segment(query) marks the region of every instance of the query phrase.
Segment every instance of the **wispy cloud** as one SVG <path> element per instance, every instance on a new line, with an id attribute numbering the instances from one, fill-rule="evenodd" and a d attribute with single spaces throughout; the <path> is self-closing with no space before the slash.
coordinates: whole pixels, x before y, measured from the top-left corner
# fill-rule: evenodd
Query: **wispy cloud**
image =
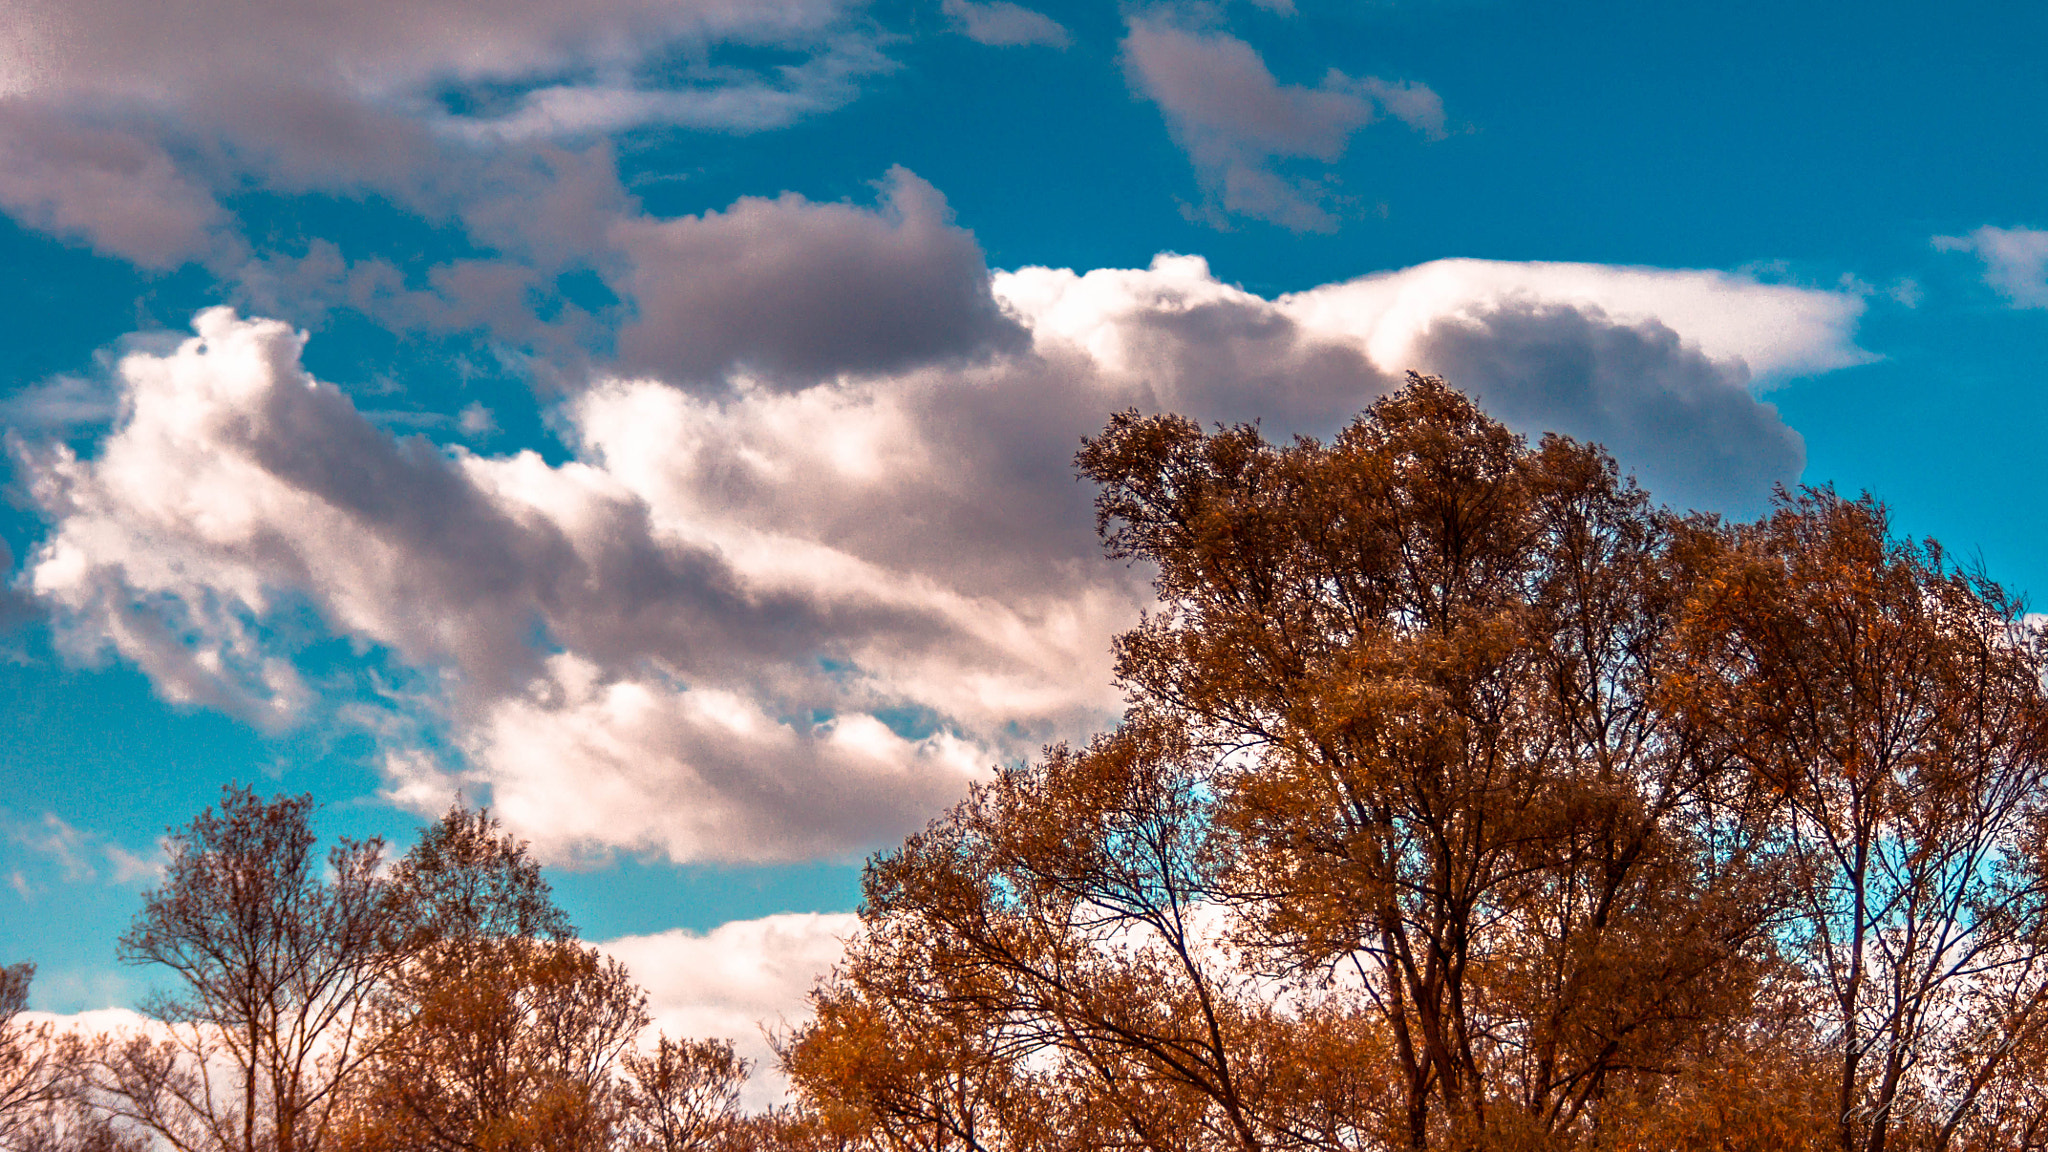
<path id="1" fill-rule="evenodd" d="M 0 841 L 33 860 L 33 864 L 18 865 L 8 870 L 8 885 L 26 900 L 46 894 L 52 882 L 70 885 L 100 883 L 122 886 L 158 878 L 163 868 L 162 845 L 147 855 L 132 852 L 92 831 L 79 829 L 51 812 L 32 819 L 0 808 Z M 39 883 L 32 874 L 40 874 L 44 879 Z"/>
<path id="2" fill-rule="evenodd" d="M 1330 192 L 1322 181 L 1286 176 L 1274 166 L 1277 159 L 1302 158 L 1329 163 L 1341 158 L 1357 130 L 1384 115 L 1430 137 L 1442 137 L 1445 121 L 1441 98 L 1424 84 L 1351 77 L 1332 68 L 1315 87 L 1279 83 L 1254 47 L 1228 33 L 1184 28 L 1164 14 L 1132 17 L 1123 47 L 1127 74 L 1136 90 L 1160 107 L 1176 139 L 1191 158 L 1215 209 L 1306 231 L 1329 231 L 1338 221 L 1326 206 Z"/>
<path id="3" fill-rule="evenodd" d="M 2048 308 L 2048 231 L 2023 227 L 2007 228 L 1984 226 L 1964 236 L 1936 236 L 1932 242 L 1938 250 L 1974 253 L 1982 262 L 1984 282 L 2014 306 L 2021 308 Z"/>
<path id="4" fill-rule="evenodd" d="M 964 35 L 982 44 L 1001 47 L 1037 45 L 1064 48 L 1070 44 L 1071 36 L 1067 29 L 1046 15 L 1005 0 L 942 0 L 942 10 Z"/>

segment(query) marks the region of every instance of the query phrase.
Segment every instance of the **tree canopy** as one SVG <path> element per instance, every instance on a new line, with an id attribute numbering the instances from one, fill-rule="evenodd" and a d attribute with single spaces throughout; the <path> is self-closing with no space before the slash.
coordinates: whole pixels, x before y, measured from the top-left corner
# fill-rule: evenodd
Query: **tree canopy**
<path id="1" fill-rule="evenodd" d="M 1895 539 L 1882 507 L 1815 489 L 1786 494 L 1764 521 L 1740 525 L 1660 510 L 1596 447 L 1553 436 L 1531 447 L 1440 380 L 1416 376 L 1328 442 L 1269 443 L 1254 426 L 1205 429 L 1178 416 L 1120 415 L 1080 453 L 1110 553 L 1153 569 L 1161 608 L 1115 643 L 1130 710 L 1116 732 L 1008 770 L 867 872 L 864 935 L 786 1055 L 806 1097 L 890 1148 L 1054 1149 L 2023 1147 L 2042 1134 L 2042 771 L 2048 738 L 2042 643 L 2014 600 L 1931 545 Z"/>
<path id="2" fill-rule="evenodd" d="M 1380 1152 L 1647 1152 L 1670 1149 L 1986 1152 L 2048 1145 L 2048 640 L 2016 599 L 1930 542 L 1900 538 L 1877 502 L 1802 488 L 1752 524 L 1661 509 L 1598 447 L 1551 435 L 1531 446 L 1441 380 L 1417 375 L 1326 443 L 1127 411 L 1079 452 L 1109 554 L 1153 573 L 1159 607 L 1114 644 L 1128 711 L 1112 731 L 997 770 L 951 810 L 866 866 L 860 933 L 813 995 L 814 1017 L 777 1039 L 792 1102 L 751 1116 L 737 1106 L 747 1067 L 726 1041 L 646 1037 L 645 997 L 619 965 L 577 940 L 527 850 L 484 813 L 455 808 L 388 870 L 379 843 L 340 845 L 320 868 L 305 798 L 264 801 L 237 789 L 172 838 L 171 868 L 122 945 L 130 959 L 169 967 L 183 990 L 152 1005 L 172 1039 L 68 1044 L 14 1024 L 29 970 L 0 978 L 0 1145 L 113 1149 L 144 1131 L 191 1152 L 801 1149 L 807 1152 Z"/>

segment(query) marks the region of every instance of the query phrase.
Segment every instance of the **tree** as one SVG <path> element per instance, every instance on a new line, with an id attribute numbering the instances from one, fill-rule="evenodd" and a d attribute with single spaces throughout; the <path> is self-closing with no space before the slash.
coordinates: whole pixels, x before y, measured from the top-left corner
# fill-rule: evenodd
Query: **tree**
<path id="1" fill-rule="evenodd" d="M 633 1152 L 701 1152 L 721 1146 L 739 1121 L 739 1093 L 751 1064 L 738 1056 L 729 1040 L 673 1040 L 663 1034 L 652 1053 L 624 1052 L 622 1062 L 626 1075 L 622 1145 Z"/>
<path id="2" fill-rule="evenodd" d="M 1416 376 L 1326 444 L 1126 412 L 1080 453 L 1111 554 L 1152 566 L 1163 606 L 1116 643 L 1117 673 L 1132 705 L 1117 732 L 1001 772 L 942 820 L 868 866 L 861 939 L 815 997 L 819 1015 L 784 1048 L 783 1063 L 817 1120 L 889 1149 L 1215 1148 L 1720 1149 L 2017 1147 L 2048 1129 L 2039 1089 L 2048 1058 L 2041 784 L 2048 652 L 2004 593 L 1952 569 L 1932 546 L 1894 542 L 1877 506 L 1806 491 L 1754 526 L 1657 510 L 1599 449 L 1556 436 L 1528 446 L 1439 380 Z"/>
<path id="3" fill-rule="evenodd" d="M 610 1147 L 621 1107 L 612 1065 L 646 1023 L 641 994 L 618 964 L 573 943 L 514 937 L 492 943 L 488 963 L 456 972 L 447 970 L 408 1003 L 407 1014 L 380 1037 L 377 1057 L 357 1087 L 347 1144 L 352 1148 L 431 1149 L 449 1152 L 507 1152 L 514 1149 L 599 1150 Z"/>
<path id="4" fill-rule="evenodd" d="M 315 1152 L 326 1147 L 342 1087 L 368 1054 L 361 1041 L 366 997 L 384 975 L 387 955 L 377 938 L 382 843 L 344 841 L 322 858 L 309 822 L 314 805 L 309 796 L 264 798 L 230 785 L 218 805 L 171 834 L 165 877 L 119 945 L 124 961 L 168 968 L 178 986 L 143 1005 L 163 1026 L 164 1040 L 138 1036 L 102 1039 L 89 1054 L 89 1075 L 99 1101 L 111 1114 L 141 1125 L 180 1152 Z"/>
<path id="5" fill-rule="evenodd" d="M 1229 962 L 1209 902 L 1215 890 L 1203 849 L 1209 810 L 1197 764 L 1172 734 L 1132 722 L 1081 751 L 1056 747 L 1036 769 L 1003 772 L 945 818 L 870 866 L 864 887 L 866 927 L 843 969 L 817 995 L 818 1019 L 788 1048 L 785 1066 L 811 1098 L 850 1113 L 893 1149 L 1261 1148 L 1272 1132 L 1290 1130 L 1274 1042 L 1303 1028 L 1281 1029 L 1248 972 Z"/>
<path id="6" fill-rule="evenodd" d="M 2034 1146 L 2048 1114 L 2038 1054 L 2048 1022 L 2048 879 L 2043 837 L 2048 817 L 2048 699 L 2043 695 L 2044 637 L 2027 625 L 2021 606 L 1990 581 L 1956 568 L 1937 545 L 1894 539 L 1881 506 L 1806 489 L 1762 522 L 1703 542 L 1712 551 L 1685 615 L 1689 712 L 1697 726 L 1781 799 L 1782 848 L 1796 892 L 1795 955 L 1824 1002 L 1832 1057 L 1837 1143 L 1844 1149 Z"/>
<path id="7" fill-rule="evenodd" d="M 392 953 L 409 957 L 494 940 L 524 937 L 566 942 L 575 934 L 565 914 L 554 903 L 551 889 L 523 843 L 503 832 L 487 810 L 469 810 L 458 803 L 422 833 L 420 840 L 397 862 L 383 900 L 384 943 Z M 407 984 L 407 972 L 395 973 L 395 984 Z"/>
<path id="8" fill-rule="evenodd" d="M 578 943 L 524 845 L 501 831 L 487 812 L 452 808 L 397 865 L 381 906 L 385 944 L 394 961 L 373 1005 L 372 1057 L 351 1093 L 346 1144 L 352 1148 L 479 1152 L 540 1147 L 567 1151 L 608 1147 L 623 1104 L 613 1065 L 647 1023 L 643 994 L 619 964 Z"/>
<path id="9" fill-rule="evenodd" d="M 1207 434 L 1179 418 L 1121 416 L 1081 454 L 1082 469 L 1104 486 L 1099 513 L 1112 554 L 1156 564 L 1164 610 L 1118 641 L 1118 673 L 1132 694 L 1219 758 L 1219 834 L 1228 902 L 1245 917 L 1241 939 L 1283 974 L 1302 979 L 1348 966 L 1384 1024 L 1401 1084 L 1405 1143 L 1543 1142 L 1599 1130 L 1605 1101 L 1628 1081 L 1653 1076 L 1744 1012 L 1772 955 L 1773 879 L 1758 851 L 1769 828 L 1749 783 L 1702 750 L 1666 700 L 1673 609 L 1686 586 L 1681 524 L 1655 510 L 1598 449 L 1551 436 L 1533 451 L 1439 380 L 1415 377 L 1325 446 L 1307 440 L 1276 449 L 1246 427 Z"/>
<path id="10" fill-rule="evenodd" d="M 30 1024 L 20 1019 L 36 967 L 32 962 L 0 967 L 0 1149 L 13 1150 L 34 1147 L 44 1140 L 53 1113 L 72 1093 L 54 1030 L 46 1024 Z"/>

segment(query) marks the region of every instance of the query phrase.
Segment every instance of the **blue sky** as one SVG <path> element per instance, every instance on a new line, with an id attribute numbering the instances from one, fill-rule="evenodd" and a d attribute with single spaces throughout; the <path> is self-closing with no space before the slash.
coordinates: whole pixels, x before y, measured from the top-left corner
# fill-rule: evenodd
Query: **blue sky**
<path id="1" fill-rule="evenodd" d="M 1776 483 L 1831 483 L 1886 500 L 1904 531 L 1933 535 L 2020 592 L 2048 592 L 2039 436 L 2048 312 L 2048 12 L 2017 4 L 1037 3 L 679 0 L 390 3 L 24 0 L 0 63 L 0 422 L 7 426 L 0 658 L 0 959 L 39 961 L 38 1006 L 63 1012 L 129 1002 L 144 977 L 113 962 L 165 827 L 185 822 L 231 779 L 320 796 L 330 832 L 404 839 L 453 794 L 490 802 L 551 861 L 561 897 L 589 938 L 637 937 L 643 965 L 700 963 L 715 948 L 802 950 L 758 923 L 825 938 L 857 900 L 858 859 L 939 811 L 984 766 L 1113 721 L 1105 642 L 1148 602 L 1142 576 L 1098 558 L 1070 453 L 1111 410 L 1132 405 L 1324 435 L 1412 368 L 1444 372 L 1521 430 L 1595 437 L 1674 504 L 1753 516 Z"/>

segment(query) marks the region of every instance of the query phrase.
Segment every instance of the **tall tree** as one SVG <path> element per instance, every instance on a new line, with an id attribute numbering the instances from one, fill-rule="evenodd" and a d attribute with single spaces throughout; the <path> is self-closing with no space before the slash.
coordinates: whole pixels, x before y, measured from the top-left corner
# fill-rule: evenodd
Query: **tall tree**
<path id="1" fill-rule="evenodd" d="M 1989 581 L 1957 568 L 1937 545 L 1896 539 L 1879 505 L 1806 489 L 1761 522 L 1706 542 L 1712 553 L 1685 615 L 1690 715 L 1777 797 L 1783 848 L 1797 892 L 1796 954 L 1825 1005 L 1838 1145 L 1845 1150 L 2034 1146 L 2048 1112 L 2038 1055 L 2048 1019 L 2048 876 L 2043 873 L 2048 807 L 2048 701 L 2042 689 L 2048 646 L 2014 600 Z"/>
<path id="2" fill-rule="evenodd" d="M 123 960 L 166 968 L 176 985 L 143 1006 L 161 1025 L 160 1040 L 145 1035 L 103 1039 L 90 1056 L 90 1077 L 103 1106 L 183 1152 L 316 1152 L 326 1146 L 343 1085 L 367 1055 L 361 1040 L 366 998 L 386 971 L 386 954 L 377 937 L 382 842 L 343 842 L 324 856 L 317 852 L 310 796 L 264 798 L 230 785 L 219 804 L 169 836 L 166 874 L 119 945 Z"/>
<path id="3" fill-rule="evenodd" d="M 384 940 L 395 961 L 374 1005 L 374 1056 L 351 1094 L 347 1142 L 349 1148 L 484 1152 L 539 1147 L 568 1151 L 608 1147 L 624 1103 L 613 1065 L 646 1025 L 645 997 L 618 963 L 577 942 L 524 844 L 502 832 L 489 813 L 453 807 L 396 866 L 382 906 Z"/>
<path id="4" fill-rule="evenodd" d="M 822 1116 L 844 1115 L 889 1148 L 1622 1148 L 1652 1130 L 1679 1141 L 1711 1125 L 1724 1148 L 1796 1147 L 1827 1127 L 1814 1104 L 1812 1038 L 1786 925 L 1798 891 L 1783 849 L 1782 799 L 1693 709 L 1682 619 L 1721 529 L 1656 510 L 1598 449 L 1553 436 L 1532 449 L 1439 380 L 1417 376 L 1328 443 L 1272 444 L 1246 426 L 1207 432 L 1180 417 L 1121 415 L 1080 453 L 1112 555 L 1152 565 L 1163 608 L 1116 642 L 1117 670 L 1134 706 L 1116 734 L 1003 773 L 943 820 L 868 868 L 863 939 L 818 996 L 819 1018 L 785 1053 L 785 1066 Z"/>
<path id="5" fill-rule="evenodd" d="M 1599 1128 L 1603 1102 L 1623 1080 L 1652 1075 L 1743 1012 L 1771 952 L 1772 879 L 1758 851 L 1766 830 L 1748 783 L 1707 754 L 1664 702 L 1673 609 L 1686 584 L 1675 529 L 1598 449 L 1552 436 L 1534 451 L 1438 379 L 1414 377 L 1326 446 L 1308 440 L 1276 448 L 1245 427 L 1208 434 L 1180 418 L 1121 416 L 1081 454 L 1082 468 L 1104 486 L 1099 511 L 1112 554 L 1156 564 L 1164 610 L 1118 641 L 1118 671 L 1131 692 L 1228 763 L 1218 804 L 1232 902 L 1272 964 L 1297 977 L 1349 967 L 1384 1020 L 1400 1075 L 1407 1144 L 1544 1138 Z"/>
<path id="6" fill-rule="evenodd" d="M 19 1015 L 25 1008 L 36 965 L 26 962 L 0 968 L 0 1148 L 10 1152 L 40 1139 L 50 1113 L 70 1092 L 54 1030 L 47 1024 L 24 1022 Z"/>

